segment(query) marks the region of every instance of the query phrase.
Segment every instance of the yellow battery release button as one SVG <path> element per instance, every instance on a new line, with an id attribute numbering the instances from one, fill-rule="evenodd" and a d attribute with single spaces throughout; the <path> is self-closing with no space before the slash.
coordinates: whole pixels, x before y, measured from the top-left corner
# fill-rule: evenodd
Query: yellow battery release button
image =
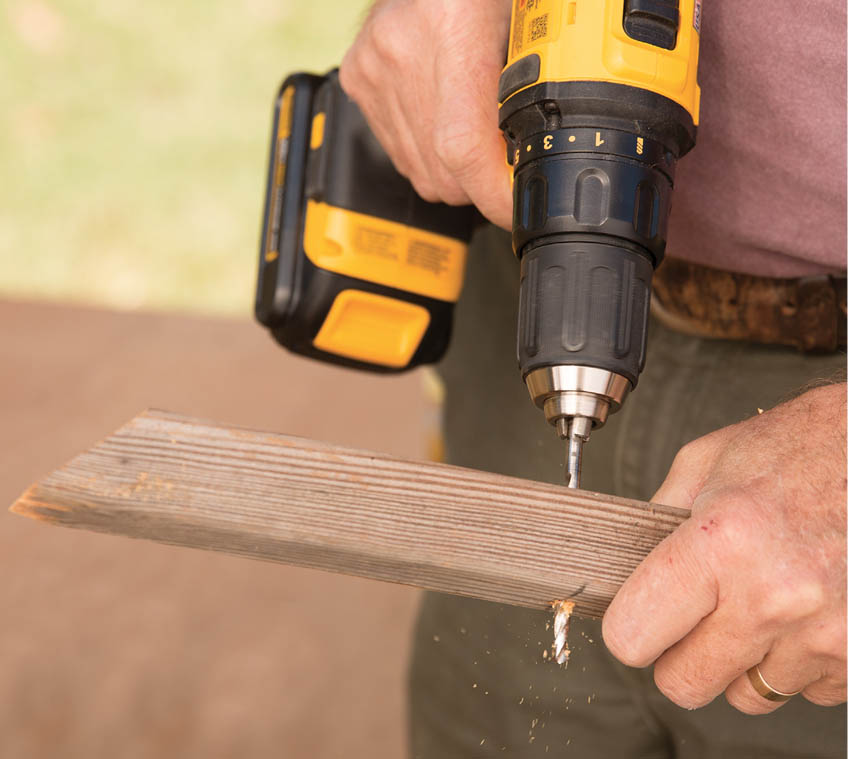
<path id="1" fill-rule="evenodd" d="M 341 292 L 337 295 L 323 324 L 313 341 L 314 348 L 348 358 L 394 368 L 402 368 L 408 365 L 419 345 L 429 325 L 430 313 L 425 307 L 381 295 L 350 289 Z"/>
<path id="2" fill-rule="evenodd" d="M 323 145 L 326 116 L 324 112 L 318 112 L 313 118 L 310 137 L 310 147 L 312 150 L 316 150 Z"/>

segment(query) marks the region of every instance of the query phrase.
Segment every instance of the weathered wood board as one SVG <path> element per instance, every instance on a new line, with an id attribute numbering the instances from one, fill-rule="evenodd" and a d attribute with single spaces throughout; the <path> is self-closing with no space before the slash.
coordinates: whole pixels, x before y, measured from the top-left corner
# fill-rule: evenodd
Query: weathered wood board
<path id="1" fill-rule="evenodd" d="M 147 411 L 25 492 L 11 508 L 15 513 L 61 525 L 333 571 L 527 607 L 545 608 L 557 599 L 574 599 L 577 615 L 600 616 L 626 578 L 650 550 L 687 518 L 686 511 L 442 464 L 408 461 L 381 454 L 344 448 L 295 437 L 222 425 L 159 411 Z"/>

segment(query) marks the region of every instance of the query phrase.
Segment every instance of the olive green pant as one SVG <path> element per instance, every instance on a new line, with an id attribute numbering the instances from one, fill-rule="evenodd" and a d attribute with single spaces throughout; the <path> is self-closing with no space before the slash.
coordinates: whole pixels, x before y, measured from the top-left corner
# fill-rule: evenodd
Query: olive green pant
<path id="1" fill-rule="evenodd" d="M 416 758 L 573 756 L 582 759 L 679 758 L 740 759 L 791 757 L 845 757 L 846 709 L 816 707 L 798 696 L 771 715 L 750 717 L 733 710 L 722 697 L 700 710 L 686 711 L 666 700 L 653 685 L 652 670 L 628 669 L 610 657 L 601 640 L 599 621 L 573 620 L 570 636 L 571 662 L 565 670 L 542 657 L 543 650 L 551 645 L 550 614 L 438 594 L 427 594 L 421 609 L 410 673 L 412 756 Z M 586 446 L 582 487 L 647 501 L 662 482 L 678 449 L 686 442 L 783 401 L 813 380 L 838 378 L 845 356 L 804 356 L 792 350 L 685 336 L 653 323 L 650 334 L 647 367 L 628 402 Z M 563 480 L 563 445 L 530 400 L 518 374 L 515 355 L 518 266 L 509 249 L 508 236 L 489 228 L 479 234 L 471 251 L 465 290 L 457 309 L 453 342 L 441 370 L 448 389 L 445 413 L 445 439 L 450 463 L 555 483 Z"/>

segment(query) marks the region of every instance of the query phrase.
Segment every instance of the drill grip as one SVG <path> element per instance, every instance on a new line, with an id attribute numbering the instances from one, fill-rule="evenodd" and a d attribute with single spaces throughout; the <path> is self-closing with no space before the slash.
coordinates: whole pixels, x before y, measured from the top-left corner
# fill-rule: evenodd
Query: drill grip
<path id="1" fill-rule="evenodd" d="M 542 244 L 525 251 L 522 257 L 518 335 L 518 360 L 524 377 L 535 369 L 557 365 L 577 365 L 598 367 L 624 376 L 634 388 L 645 362 L 650 293 L 653 265 L 648 256 L 622 246 L 621 241 L 575 240 L 573 236 L 556 238 L 545 238 Z"/>

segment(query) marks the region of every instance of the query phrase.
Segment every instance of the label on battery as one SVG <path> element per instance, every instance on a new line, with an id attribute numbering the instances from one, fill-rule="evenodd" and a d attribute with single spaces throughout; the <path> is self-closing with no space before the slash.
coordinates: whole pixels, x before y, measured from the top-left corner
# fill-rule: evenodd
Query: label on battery
<path id="1" fill-rule="evenodd" d="M 353 224 L 354 251 L 360 255 L 373 256 L 397 262 L 399 273 L 406 266 L 419 268 L 438 278 L 452 266 L 452 245 L 438 243 L 433 235 L 428 239 L 417 239 L 417 232 L 405 227 L 397 227 L 398 232 L 383 223 L 377 228 L 360 220 Z"/>
<path id="2" fill-rule="evenodd" d="M 307 204 L 304 238 L 304 251 L 314 265 L 336 273 L 441 300 L 455 302 L 461 290 L 467 247 L 463 241 L 399 223 L 310 200 Z"/>
<path id="3" fill-rule="evenodd" d="M 400 259 L 402 248 L 402 241 L 399 235 L 385 229 L 377 229 L 362 223 L 352 223 L 353 237 L 353 250 L 361 255 L 375 256 L 396 261 Z"/>
<path id="4" fill-rule="evenodd" d="M 410 240 L 407 252 L 407 263 L 411 266 L 419 267 L 432 273 L 438 277 L 448 270 L 452 263 L 451 257 L 452 253 L 451 249 L 446 246 L 434 244 L 423 240 Z"/>

